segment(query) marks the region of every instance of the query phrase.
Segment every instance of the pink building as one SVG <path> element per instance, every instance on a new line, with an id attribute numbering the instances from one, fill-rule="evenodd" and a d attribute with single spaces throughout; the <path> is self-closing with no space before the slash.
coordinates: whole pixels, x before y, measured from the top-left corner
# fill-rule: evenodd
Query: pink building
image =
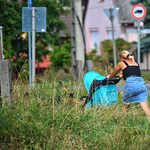
<path id="1" fill-rule="evenodd" d="M 100 42 L 105 40 L 108 39 L 112 39 L 112 33 L 111 22 L 107 15 L 105 13 L 103 9 L 107 9 L 119 7 L 119 11 L 113 22 L 114 26 L 114 34 L 115 38 L 122 38 L 130 42 L 135 41 L 137 41 L 137 33 L 127 34 L 126 29 L 133 29 L 134 27 L 134 22 L 136 21 L 131 15 L 131 10 L 132 6 L 130 3 L 131 0 L 88 0 L 88 4 L 86 10 L 86 12 L 84 20 L 84 25 L 86 41 L 87 52 L 93 51 L 91 50 L 93 49 L 97 49 L 97 54 L 101 55 L 101 53 L 99 49 L 100 45 Z"/>
<path id="2" fill-rule="evenodd" d="M 103 41 L 107 39 L 112 39 L 112 35 L 111 22 L 107 15 L 105 13 L 103 9 L 118 8 L 119 8 L 118 14 L 116 16 L 113 22 L 114 26 L 115 33 L 115 38 L 122 38 L 127 41 L 129 42 L 138 41 L 138 38 L 137 33 L 128 33 L 127 35 L 127 29 L 134 29 L 134 22 L 138 21 L 132 17 L 131 14 L 131 10 L 133 6 L 129 3 L 132 1 L 136 1 L 134 0 L 82 0 L 83 23 L 84 27 L 85 36 L 86 44 L 86 52 L 88 53 L 93 50 L 91 49 L 96 49 L 98 55 L 101 55 L 100 46 L 101 41 Z M 141 56 L 140 54 L 141 60 L 140 65 L 142 70 L 150 70 L 150 51 L 149 53 L 145 52 L 141 52 Z M 68 18 L 70 21 L 70 16 L 66 16 L 66 22 L 64 18 L 63 20 L 67 26 L 68 31 L 70 34 L 71 26 L 71 21 L 68 22 Z"/>

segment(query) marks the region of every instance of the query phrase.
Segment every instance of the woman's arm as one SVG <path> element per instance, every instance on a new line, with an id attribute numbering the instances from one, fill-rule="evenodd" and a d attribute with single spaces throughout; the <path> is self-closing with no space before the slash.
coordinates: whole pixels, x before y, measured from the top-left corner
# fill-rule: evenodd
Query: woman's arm
<path id="1" fill-rule="evenodd" d="M 107 75 L 107 78 L 112 78 L 116 77 L 117 73 L 121 70 L 121 63 L 123 62 L 118 63 L 118 64 L 114 70 L 110 75 Z M 120 75 L 120 78 L 124 77 L 122 76 L 124 75 Z"/>

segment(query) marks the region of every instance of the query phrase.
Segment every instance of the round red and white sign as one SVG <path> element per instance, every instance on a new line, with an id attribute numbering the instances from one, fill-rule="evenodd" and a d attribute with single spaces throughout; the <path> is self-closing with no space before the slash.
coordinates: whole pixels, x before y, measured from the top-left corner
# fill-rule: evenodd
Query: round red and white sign
<path id="1" fill-rule="evenodd" d="M 143 19 L 146 15 L 146 9 L 143 5 L 139 4 L 135 5 L 134 5 L 131 10 L 131 14 L 133 18 L 138 20 Z"/>

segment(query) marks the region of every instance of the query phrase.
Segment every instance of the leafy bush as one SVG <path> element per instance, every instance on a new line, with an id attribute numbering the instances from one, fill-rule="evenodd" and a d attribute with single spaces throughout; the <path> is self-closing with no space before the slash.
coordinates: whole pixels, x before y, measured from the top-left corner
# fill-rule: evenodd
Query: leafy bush
<path id="1" fill-rule="evenodd" d="M 102 60 L 103 66 L 107 66 L 110 65 L 111 62 L 113 64 L 114 63 L 113 48 L 113 44 L 112 40 L 104 40 L 106 41 L 102 41 L 101 44 L 101 45 L 100 49 L 102 53 L 101 58 L 102 56 Z M 115 40 L 116 48 L 116 55 L 117 61 L 118 63 L 119 59 L 118 53 L 123 50 L 125 50 L 129 51 L 133 49 L 134 48 L 134 44 L 132 43 L 130 43 L 124 40 L 124 39 L 119 38 Z"/>
<path id="2" fill-rule="evenodd" d="M 144 72 L 142 71 L 141 73 L 143 78 L 145 79 L 143 80 L 150 81 L 150 73 L 148 72 Z"/>
<path id="3" fill-rule="evenodd" d="M 53 62 L 53 66 L 56 70 L 60 70 L 58 69 L 63 68 L 67 66 L 71 66 L 71 40 L 69 39 L 68 41 L 64 41 L 64 44 L 63 45 L 59 47 L 60 46 L 54 46 L 54 51 L 50 52 L 50 61 Z"/>

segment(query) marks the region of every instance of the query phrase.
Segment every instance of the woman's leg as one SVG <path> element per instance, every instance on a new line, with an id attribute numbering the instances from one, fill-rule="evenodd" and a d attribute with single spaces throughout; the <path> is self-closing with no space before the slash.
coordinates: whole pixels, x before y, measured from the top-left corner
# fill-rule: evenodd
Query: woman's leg
<path id="1" fill-rule="evenodd" d="M 141 102 L 140 105 L 141 107 L 144 111 L 147 116 L 148 116 L 148 117 L 150 121 L 150 109 L 149 109 L 147 101 L 143 102 Z"/>
<path id="2" fill-rule="evenodd" d="M 128 111 L 131 104 L 124 104 L 123 107 L 123 111 L 126 112 Z"/>

